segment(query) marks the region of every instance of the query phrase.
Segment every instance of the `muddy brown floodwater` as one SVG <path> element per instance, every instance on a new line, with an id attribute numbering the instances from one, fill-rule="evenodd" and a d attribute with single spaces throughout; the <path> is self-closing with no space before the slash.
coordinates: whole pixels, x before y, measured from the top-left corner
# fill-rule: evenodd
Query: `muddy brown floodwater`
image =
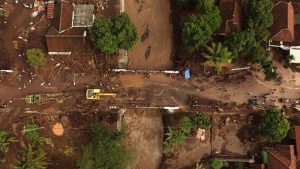
<path id="1" fill-rule="evenodd" d="M 169 0 L 125 0 L 125 10 L 131 18 L 133 22 L 137 28 L 139 38 L 137 43 L 133 49 L 129 50 L 128 55 L 128 69 L 144 69 L 159 70 L 170 69 L 172 66 L 171 56 L 172 50 L 172 25 L 169 19 L 171 13 L 170 4 Z"/>

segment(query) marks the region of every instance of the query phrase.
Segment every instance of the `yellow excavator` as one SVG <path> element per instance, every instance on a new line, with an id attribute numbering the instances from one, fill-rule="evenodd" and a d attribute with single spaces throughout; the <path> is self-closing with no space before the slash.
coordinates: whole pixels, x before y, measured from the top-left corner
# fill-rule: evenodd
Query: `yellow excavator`
<path id="1" fill-rule="evenodd" d="M 110 96 L 114 97 L 117 95 L 114 93 L 101 93 L 101 90 L 99 89 L 87 89 L 86 94 L 86 99 L 91 100 L 101 100 L 99 99 L 103 96 Z"/>

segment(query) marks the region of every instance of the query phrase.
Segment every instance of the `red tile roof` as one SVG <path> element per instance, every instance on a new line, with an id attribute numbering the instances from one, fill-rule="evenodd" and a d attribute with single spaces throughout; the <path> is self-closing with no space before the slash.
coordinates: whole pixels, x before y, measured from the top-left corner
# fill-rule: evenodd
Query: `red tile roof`
<path id="1" fill-rule="evenodd" d="M 295 130 L 296 142 L 296 147 L 297 155 L 297 159 L 300 160 L 300 126 L 295 126 Z"/>
<path id="2" fill-rule="evenodd" d="M 273 10 L 274 23 L 273 24 L 271 28 L 271 40 L 274 41 L 293 42 L 294 40 L 294 9 L 291 2 L 287 3 L 282 1 L 282 2 L 277 3 Z"/>
<path id="3" fill-rule="evenodd" d="M 273 169 L 296 169 L 296 159 L 293 145 L 278 145 L 276 149 L 274 150 L 267 150 L 268 156 L 268 168 Z"/>
<path id="4" fill-rule="evenodd" d="M 220 28 L 215 32 L 219 33 L 226 34 L 231 32 L 240 30 L 241 28 L 242 16 L 242 10 L 240 4 L 235 0 L 221 0 L 219 4 L 220 14 L 222 18 L 222 22 Z"/>

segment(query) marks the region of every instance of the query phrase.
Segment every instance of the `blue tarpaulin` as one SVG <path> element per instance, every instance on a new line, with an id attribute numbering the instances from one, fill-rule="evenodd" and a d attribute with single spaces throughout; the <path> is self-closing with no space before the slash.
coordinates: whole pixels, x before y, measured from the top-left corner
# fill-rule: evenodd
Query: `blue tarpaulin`
<path id="1" fill-rule="evenodd" d="M 191 78 L 190 73 L 190 69 L 186 69 L 184 72 L 184 75 L 185 79 L 190 79 Z"/>

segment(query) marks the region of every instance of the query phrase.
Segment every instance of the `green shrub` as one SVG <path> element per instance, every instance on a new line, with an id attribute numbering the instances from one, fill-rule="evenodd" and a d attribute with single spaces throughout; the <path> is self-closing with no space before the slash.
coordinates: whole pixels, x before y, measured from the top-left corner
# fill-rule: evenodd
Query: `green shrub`
<path id="1" fill-rule="evenodd" d="M 277 79 L 278 75 L 276 69 L 277 68 L 272 65 L 272 61 L 266 61 L 262 64 L 262 69 L 263 67 L 265 75 L 265 79 L 271 81 L 269 80 L 273 80 Z"/>
<path id="2" fill-rule="evenodd" d="M 166 140 L 169 144 L 179 145 L 184 143 L 185 139 L 187 138 L 187 134 L 185 133 L 181 130 L 174 130 L 174 131 L 169 128 L 167 133 L 166 134 L 167 137 Z"/>
<path id="3" fill-rule="evenodd" d="M 198 128 L 202 128 L 204 129 L 208 128 L 212 125 L 212 121 L 211 117 L 208 116 L 205 111 L 199 111 L 201 112 L 196 112 L 192 117 L 192 122 L 194 127 Z"/>
<path id="4" fill-rule="evenodd" d="M 27 62 L 30 66 L 34 67 L 38 67 L 44 64 L 45 64 L 46 60 L 45 54 L 43 53 L 41 49 L 31 48 L 33 49 L 28 49 L 26 53 L 27 58 Z"/>
<path id="5" fill-rule="evenodd" d="M 35 144 L 40 143 L 40 138 L 38 130 L 38 126 L 35 124 L 28 124 L 30 125 L 26 125 L 24 128 L 24 131 L 25 139 L 30 143 L 33 145 L 37 145 Z"/>
<path id="6" fill-rule="evenodd" d="M 190 118 L 191 117 L 186 116 L 186 117 L 181 118 L 179 122 L 179 126 L 181 131 L 187 135 L 189 134 L 193 126 L 192 122 Z"/>
<path id="7" fill-rule="evenodd" d="M 214 169 L 222 169 L 224 167 L 228 167 L 229 165 L 230 164 L 226 161 L 214 159 L 210 159 L 209 162 L 208 161 L 210 167 Z"/>

